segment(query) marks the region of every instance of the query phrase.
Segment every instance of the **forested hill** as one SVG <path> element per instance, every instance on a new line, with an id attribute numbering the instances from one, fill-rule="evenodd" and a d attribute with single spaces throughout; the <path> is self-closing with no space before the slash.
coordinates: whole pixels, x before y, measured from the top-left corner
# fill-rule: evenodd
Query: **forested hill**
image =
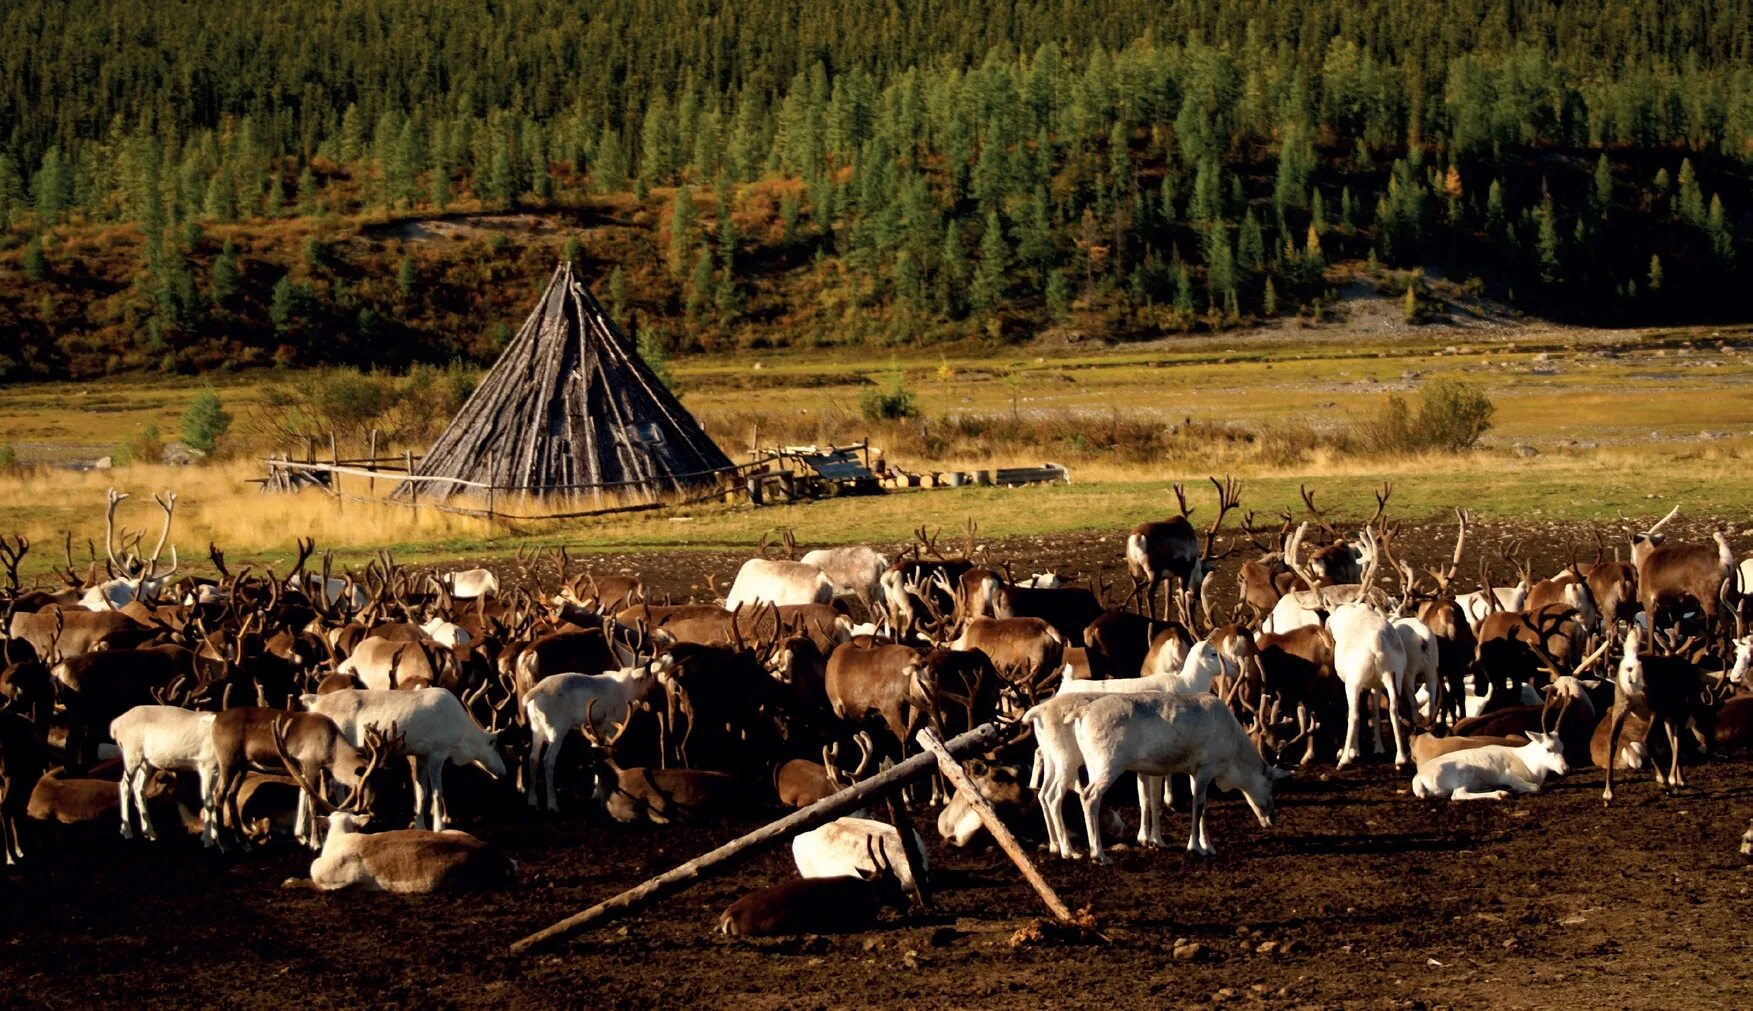
<path id="1" fill-rule="evenodd" d="M 272 356 L 296 362 L 365 353 L 382 360 L 492 353 L 480 312 L 496 295 L 459 279 L 419 300 L 393 277 L 414 255 L 352 247 L 360 220 L 513 208 L 620 221 L 632 230 L 623 279 L 656 331 L 674 346 L 805 339 L 889 341 L 1028 334 L 1061 318 L 1126 337 L 1320 309 L 1335 261 L 1440 267 L 1542 311 L 1611 321 L 1739 315 L 1750 259 L 1741 248 L 1753 202 L 1753 0 L 1452 0 L 1216 0 L 842 2 L 619 0 L 568 6 L 525 0 L 415 4 L 357 0 L 17 0 L 0 11 L 0 330 L 23 338 L 0 350 L 0 375 L 43 375 Z"/>

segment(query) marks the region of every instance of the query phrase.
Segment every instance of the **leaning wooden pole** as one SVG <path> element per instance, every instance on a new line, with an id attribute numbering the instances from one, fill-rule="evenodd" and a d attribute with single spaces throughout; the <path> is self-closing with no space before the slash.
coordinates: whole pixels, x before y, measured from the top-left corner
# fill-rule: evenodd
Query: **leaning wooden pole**
<path id="1" fill-rule="evenodd" d="M 940 769 L 958 791 L 962 792 L 981 821 L 1057 919 L 1066 923 L 1074 921 L 1072 912 L 1040 873 L 1009 829 L 1002 821 L 954 756 L 952 751 L 929 727 L 919 731 L 916 738 L 937 760 Z"/>
<path id="2" fill-rule="evenodd" d="M 702 878 L 728 868 L 802 832 L 864 807 L 887 791 L 931 772 L 939 763 L 938 755 L 929 751 L 915 755 L 885 771 L 741 837 L 513 943 L 510 949 L 514 955 L 567 938 L 594 924 L 632 911 L 687 888 Z M 937 745 L 947 755 L 988 751 L 999 744 L 1007 731 L 995 723 L 989 723 Z"/>

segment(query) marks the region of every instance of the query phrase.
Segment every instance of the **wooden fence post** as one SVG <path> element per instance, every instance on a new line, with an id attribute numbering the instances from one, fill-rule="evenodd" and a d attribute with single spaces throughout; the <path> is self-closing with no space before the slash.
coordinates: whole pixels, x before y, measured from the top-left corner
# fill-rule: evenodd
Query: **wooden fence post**
<path id="1" fill-rule="evenodd" d="M 973 809 L 1000 846 L 1022 873 L 1025 879 L 1040 896 L 1057 919 L 1068 924 L 1074 919 L 1071 911 L 1041 875 L 1016 839 L 946 746 L 930 728 L 923 728 L 915 737 L 937 760 L 940 769 L 955 787 L 965 795 Z"/>
<path id="2" fill-rule="evenodd" d="M 368 465 L 368 469 L 374 472 L 377 468 L 377 458 L 378 430 L 374 427 L 369 430 L 368 443 L 368 451 L 370 459 Z M 369 477 L 368 482 L 368 495 L 375 497 L 375 477 Z"/>
<path id="3" fill-rule="evenodd" d="M 405 470 L 410 491 L 410 500 L 413 506 L 418 507 L 419 484 L 414 479 L 412 452 L 409 448 L 405 453 Z"/>

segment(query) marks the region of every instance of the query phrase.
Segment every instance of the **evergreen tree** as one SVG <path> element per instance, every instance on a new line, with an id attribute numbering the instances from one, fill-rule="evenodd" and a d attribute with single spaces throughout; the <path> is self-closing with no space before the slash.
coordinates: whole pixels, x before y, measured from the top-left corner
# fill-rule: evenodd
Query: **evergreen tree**
<path id="1" fill-rule="evenodd" d="M 959 222 L 952 218 L 947 223 L 941 251 L 937 278 L 939 303 L 945 313 L 952 316 L 958 316 L 964 304 L 963 294 L 966 289 L 968 277 L 968 265 Z"/>
<path id="2" fill-rule="evenodd" d="M 17 162 L 8 154 L 0 153 L 0 230 L 10 226 L 14 217 L 24 206 L 24 193 Z"/>
<path id="3" fill-rule="evenodd" d="M 641 124 L 640 139 L 640 177 L 650 183 L 663 183 L 674 175 L 673 152 L 676 140 L 667 99 L 660 91 L 653 99 L 646 111 Z"/>
<path id="4" fill-rule="evenodd" d="M 1055 268 L 1048 273 L 1045 288 L 1045 299 L 1050 312 L 1056 320 L 1064 320 L 1071 314 L 1072 294 L 1069 280 L 1064 270 Z"/>
<path id="5" fill-rule="evenodd" d="M 355 104 L 349 102 L 342 116 L 339 145 L 339 156 L 342 163 L 352 164 L 360 160 L 365 154 L 365 125 L 364 118 Z"/>
<path id="6" fill-rule="evenodd" d="M 1535 213 L 1537 228 L 1537 253 L 1542 278 L 1548 285 L 1560 281 L 1560 243 L 1552 197 L 1548 193 Z"/>
<path id="7" fill-rule="evenodd" d="M 397 287 L 403 302 L 410 300 L 416 292 L 419 280 L 417 270 L 410 253 L 404 252 L 398 263 L 397 274 Z"/>
<path id="8" fill-rule="evenodd" d="M 317 181 L 308 164 L 302 168 L 296 184 L 296 211 L 301 216 L 310 216 L 315 214 L 317 209 Z"/>
<path id="9" fill-rule="evenodd" d="M 1593 176 L 1593 198 L 1594 208 L 1598 217 L 1605 216 L 1612 206 L 1613 198 L 1613 179 L 1610 164 L 1604 152 L 1598 157 Z"/>
<path id="10" fill-rule="evenodd" d="M 608 294 L 609 298 L 608 309 L 612 319 L 625 319 L 629 304 L 626 273 L 618 263 L 611 271 L 608 282 Z"/>
<path id="11" fill-rule="evenodd" d="M 1175 286 L 1174 307 L 1183 327 L 1190 323 L 1195 315 L 1193 285 L 1191 273 L 1185 261 L 1177 261 L 1175 272 Z"/>
<path id="12" fill-rule="evenodd" d="M 1319 232 L 1312 222 L 1307 229 L 1303 259 L 1307 271 L 1311 276 L 1318 277 L 1324 268 L 1326 261 L 1320 238 Z"/>
<path id="13" fill-rule="evenodd" d="M 711 251 L 702 245 L 695 255 L 688 283 L 685 301 L 685 311 L 690 321 L 697 321 L 703 308 L 714 295 L 714 274 Z"/>
<path id="14" fill-rule="evenodd" d="M 996 210 L 987 213 L 979 249 L 980 258 L 973 277 L 970 293 L 970 304 L 976 312 L 989 315 L 996 310 L 1004 295 L 1009 262 L 1009 247 Z"/>
<path id="15" fill-rule="evenodd" d="M 1679 188 L 1679 210 L 1682 220 L 1695 227 L 1704 227 L 1706 220 L 1705 204 L 1690 158 L 1683 160 L 1679 172 L 1678 180 Z"/>
<path id="16" fill-rule="evenodd" d="M 23 267 L 27 278 L 32 281 L 42 281 L 47 275 L 47 266 L 42 235 L 33 235 L 26 245 L 23 260 Z"/>
<path id="17" fill-rule="evenodd" d="M 1243 267 L 1250 270 L 1259 271 L 1265 269 L 1265 248 L 1263 235 L 1259 224 L 1251 208 L 1245 212 L 1238 236 L 1237 255 Z"/>
<path id="18" fill-rule="evenodd" d="M 596 150 L 596 158 L 592 165 L 591 180 L 593 188 L 598 192 L 607 192 L 619 190 L 624 186 L 629 172 L 626 153 L 617 132 L 606 125 Z"/>
<path id="19" fill-rule="evenodd" d="M 686 186 L 678 188 L 672 202 L 669 223 L 669 240 L 667 262 L 672 276 L 680 278 L 690 262 L 690 254 L 693 249 L 697 215 L 690 189 Z"/>
<path id="20" fill-rule="evenodd" d="M 1733 268 L 1735 257 L 1733 237 L 1720 195 L 1713 195 L 1709 207 L 1706 228 L 1712 250 L 1719 267 L 1726 271 Z"/>
<path id="21" fill-rule="evenodd" d="M 180 428 L 183 442 L 204 454 L 213 454 L 219 441 L 228 431 L 233 418 L 229 412 L 225 411 L 217 394 L 211 387 L 199 392 L 186 409 L 180 421 Z"/>
<path id="22" fill-rule="evenodd" d="M 742 299 L 737 277 L 736 254 L 739 237 L 730 208 L 730 201 L 727 194 L 718 201 L 719 226 L 717 239 L 720 262 L 720 271 L 714 297 L 714 305 L 722 322 L 729 322 L 741 312 Z"/>
<path id="23" fill-rule="evenodd" d="M 209 279 L 209 296 L 214 307 L 221 308 L 236 295 L 239 287 L 240 277 L 235 246 L 229 239 L 211 265 Z"/>
<path id="24" fill-rule="evenodd" d="M 273 288 L 269 308 L 269 318 L 276 334 L 284 337 L 296 324 L 296 304 L 294 287 L 289 275 L 282 275 Z"/>
<path id="25" fill-rule="evenodd" d="M 1044 277 L 1053 260 L 1054 252 L 1054 241 L 1047 192 L 1044 187 L 1037 187 L 1032 194 L 1029 205 L 1018 222 L 1017 255 L 1019 260 L 1030 268 L 1038 280 Z"/>
<path id="26" fill-rule="evenodd" d="M 1663 284 L 1663 270 L 1659 254 L 1653 254 L 1650 259 L 1647 277 L 1647 287 L 1652 293 L 1661 291 Z"/>
<path id="27" fill-rule="evenodd" d="M 1486 225 L 1488 233 L 1494 237 L 1502 235 L 1506 217 L 1506 212 L 1502 187 L 1498 179 L 1493 179 L 1488 188 L 1486 216 Z"/>
<path id="28" fill-rule="evenodd" d="M 1262 300 L 1262 312 L 1264 316 L 1269 317 L 1276 315 L 1278 308 L 1278 298 L 1272 277 L 1268 276 L 1264 281 Z"/>
<path id="29" fill-rule="evenodd" d="M 47 227 L 56 223 L 71 201 L 72 182 L 69 169 L 58 147 L 51 147 L 43 156 L 40 168 L 34 176 L 32 182 L 32 189 L 39 227 Z"/>

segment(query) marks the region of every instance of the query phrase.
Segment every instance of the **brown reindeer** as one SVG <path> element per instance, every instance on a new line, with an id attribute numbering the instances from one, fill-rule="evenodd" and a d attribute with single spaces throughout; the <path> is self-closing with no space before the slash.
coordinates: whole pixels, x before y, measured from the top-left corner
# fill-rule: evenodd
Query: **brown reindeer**
<path id="1" fill-rule="evenodd" d="M 1190 521 L 1192 509 L 1187 505 L 1184 487 L 1177 482 L 1173 487 L 1181 515 L 1168 520 L 1141 523 L 1130 532 L 1125 541 L 1125 557 L 1134 588 L 1126 603 L 1138 599 L 1142 614 L 1147 604 L 1150 617 L 1159 617 L 1155 594 L 1159 586 L 1166 586 L 1165 593 L 1174 597 L 1182 621 L 1190 624 L 1193 601 L 1202 600 L 1205 580 L 1214 570 L 1216 562 L 1231 552 L 1218 553 L 1215 549 L 1217 535 L 1225 516 L 1239 505 L 1240 484 L 1230 477 L 1221 482 L 1213 476 L 1211 481 L 1219 496 L 1217 516 L 1202 538 Z M 1166 617 L 1167 599 L 1162 610 Z"/>

